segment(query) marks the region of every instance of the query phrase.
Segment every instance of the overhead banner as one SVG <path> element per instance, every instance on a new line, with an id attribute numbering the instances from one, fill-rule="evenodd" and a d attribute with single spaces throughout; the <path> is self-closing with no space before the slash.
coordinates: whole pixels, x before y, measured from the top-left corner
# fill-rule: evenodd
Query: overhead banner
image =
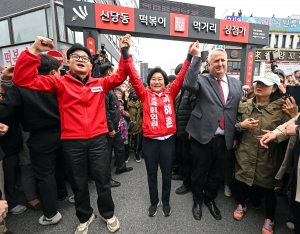
<path id="1" fill-rule="evenodd" d="M 269 26 L 270 30 L 270 31 L 285 32 L 300 32 L 300 19 L 292 18 L 281 18 L 261 17 L 242 17 L 242 21 L 245 22 Z"/>
<path id="2" fill-rule="evenodd" d="M 133 8 L 124 7 L 112 5 L 64 0 L 64 11 L 65 25 L 75 31 L 82 31 L 83 28 L 88 28 L 101 30 L 101 33 L 117 33 L 122 34 L 129 33 L 134 36 L 163 39 L 191 41 L 198 40 L 203 43 L 220 44 L 242 45 L 250 43 L 254 45 L 263 46 L 268 45 L 269 26 L 236 21 L 208 18 L 188 15 L 175 13 L 164 12 Z"/>

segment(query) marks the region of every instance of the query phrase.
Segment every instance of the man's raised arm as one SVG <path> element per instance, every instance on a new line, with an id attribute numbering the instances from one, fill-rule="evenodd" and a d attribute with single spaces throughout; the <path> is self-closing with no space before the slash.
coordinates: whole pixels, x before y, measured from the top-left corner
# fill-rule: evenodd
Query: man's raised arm
<path id="1" fill-rule="evenodd" d="M 192 48 L 197 52 L 193 58 L 192 62 L 185 76 L 185 77 L 183 85 L 184 89 L 185 89 L 195 94 L 197 94 L 199 90 L 199 85 L 197 81 L 200 67 L 200 61 L 201 61 L 199 45 L 198 40 Z"/>
<path id="2" fill-rule="evenodd" d="M 54 44 L 50 39 L 43 37 L 38 36 L 33 44 L 26 50 L 21 53 L 16 63 L 13 76 L 13 81 L 16 85 L 34 90 L 46 91 L 51 92 L 56 92 L 55 84 L 56 80 L 49 76 L 40 76 L 39 77 L 37 67 L 41 66 L 40 65 L 40 58 L 39 54 L 50 50 L 54 48 Z"/>

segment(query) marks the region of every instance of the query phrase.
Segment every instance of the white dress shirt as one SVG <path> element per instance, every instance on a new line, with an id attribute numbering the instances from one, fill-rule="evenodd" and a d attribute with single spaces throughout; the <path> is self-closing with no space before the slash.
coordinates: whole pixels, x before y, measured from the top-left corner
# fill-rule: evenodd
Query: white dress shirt
<path id="1" fill-rule="evenodd" d="M 223 90 L 225 102 L 226 103 L 228 97 L 229 91 L 228 80 L 226 75 L 222 78 L 221 85 Z M 224 129 L 222 129 L 219 127 L 218 127 L 215 133 L 215 135 L 224 135 Z M 214 77 L 217 81 L 218 79 Z M 226 128 L 226 125 L 225 126 Z"/>

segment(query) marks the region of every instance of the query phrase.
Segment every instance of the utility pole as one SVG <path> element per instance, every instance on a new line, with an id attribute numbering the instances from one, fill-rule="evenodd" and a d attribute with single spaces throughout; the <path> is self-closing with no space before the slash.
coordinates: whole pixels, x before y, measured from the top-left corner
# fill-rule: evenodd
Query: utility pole
<path id="1" fill-rule="evenodd" d="M 50 5 L 52 20 L 53 41 L 54 44 L 56 49 L 58 49 L 57 40 L 57 32 L 55 13 L 55 7 L 54 0 L 50 0 Z"/>

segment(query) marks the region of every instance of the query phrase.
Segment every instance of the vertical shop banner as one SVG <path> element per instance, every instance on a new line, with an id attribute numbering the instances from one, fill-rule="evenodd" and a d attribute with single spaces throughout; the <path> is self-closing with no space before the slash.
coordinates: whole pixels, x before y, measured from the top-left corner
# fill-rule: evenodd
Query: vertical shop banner
<path id="1" fill-rule="evenodd" d="M 246 75 L 246 85 L 251 86 L 252 84 L 252 80 L 255 63 L 255 61 L 254 57 L 255 59 L 254 53 L 253 51 L 249 51 L 248 54 L 247 58 Z"/>

